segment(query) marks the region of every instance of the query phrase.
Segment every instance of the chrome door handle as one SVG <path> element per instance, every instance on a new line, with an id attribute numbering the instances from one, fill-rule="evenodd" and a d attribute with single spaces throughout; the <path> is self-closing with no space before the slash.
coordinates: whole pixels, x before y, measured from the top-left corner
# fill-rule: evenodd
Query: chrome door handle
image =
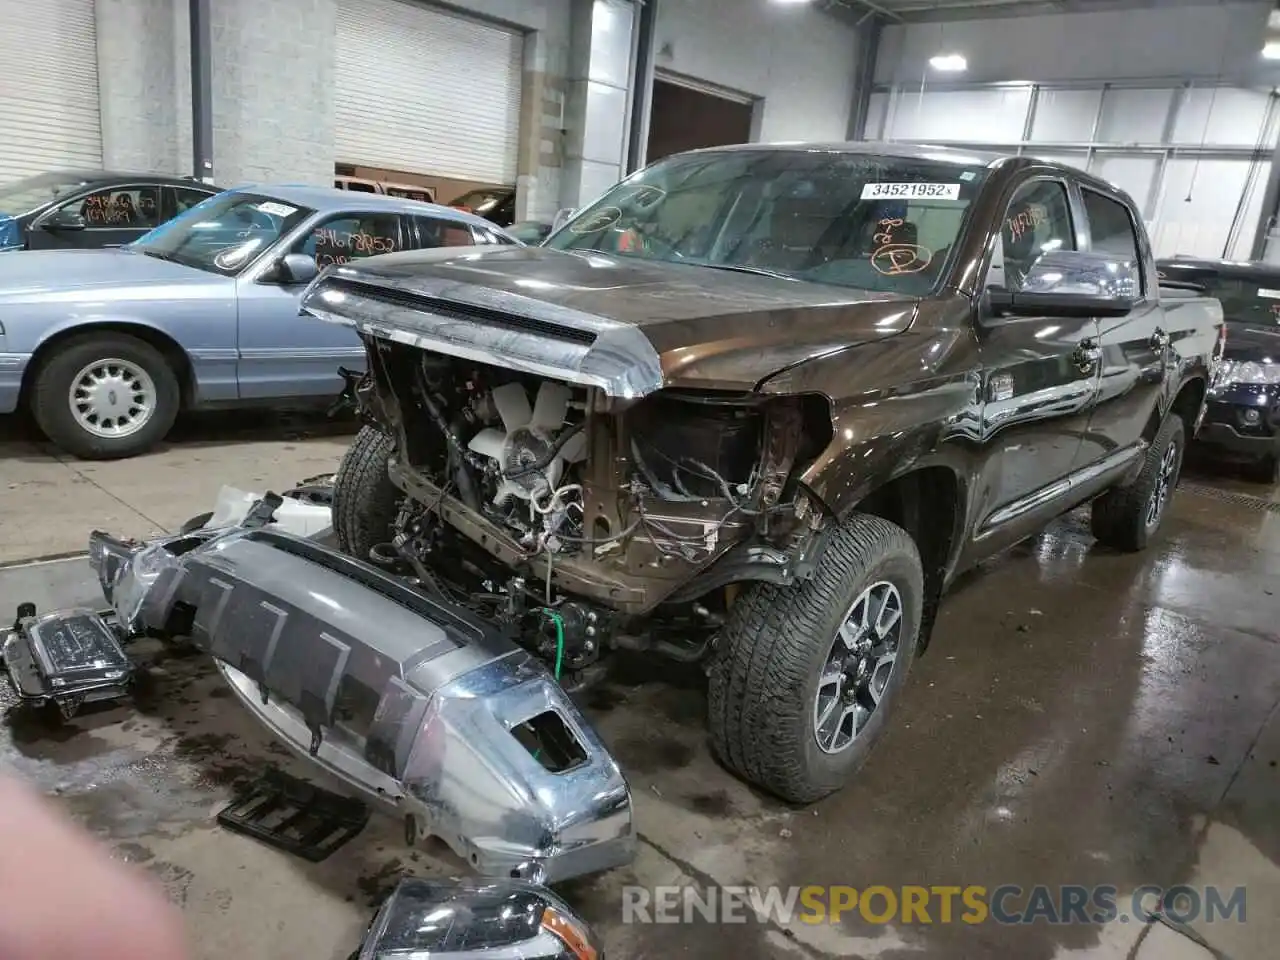
<path id="1" fill-rule="evenodd" d="M 1155 352 L 1162 352 L 1169 346 L 1170 338 L 1168 334 L 1162 329 L 1157 327 L 1151 337 L 1150 342 L 1151 349 Z"/>
<path id="2" fill-rule="evenodd" d="M 1072 354 L 1072 360 L 1080 371 L 1086 374 L 1091 372 L 1101 358 L 1102 353 L 1101 349 L 1093 339 L 1083 339 L 1076 347 Z"/>

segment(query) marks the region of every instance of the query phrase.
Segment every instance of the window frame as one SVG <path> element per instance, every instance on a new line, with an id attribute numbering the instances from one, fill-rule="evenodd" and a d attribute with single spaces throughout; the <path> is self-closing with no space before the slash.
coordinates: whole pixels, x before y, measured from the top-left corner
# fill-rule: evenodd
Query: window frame
<path id="1" fill-rule="evenodd" d="M 1150 274 L 1154 269 L 1154 259 L 1145 225 L 1139 226 L 1142 222 L 1140 214 L 1130 198 L 1101 183 L 1077 178 L 1075 188 L 1079 198 L 1079 210 L 1086 236 L 1086 244 L 1081 249 L 1095 253 L 1093 242 L 1093 226 L 1089 217 L 1085 193 L 1090 192 L 1103 199 L 1117 204 L 1126 213 L 1134 238 L 1134 248 L 1137 259 L 1140 288 L 1137 303 L 1141 304 L 1149 301 L 1159 282 Z"/>
<path id="2" fill-rule="evenodd" d="M 82 203 L 89 197 L 101 192 L 149 188 L 154 188 L 159 192 L 157 222 L 149 226 L 117 225 L 91 225 L 86 218 L 85 231 L 140 231 L 144 234 L 172 218 L 164 216 L 165 184 L 155 181 L 131 181 L 121 183 L 86 185 L 85 189 L 61 200 L 48 208 L 32 223 L 32 229 L 41 227 L 46 220 L 70 205 Z"/>
<path id="3" fill-rule="evenodd" d="M 983 266 L 982 281 L 978 288 L 979 295 L 990 289 L 990 274 L 998 244 L 1001 263 L 1005 261 L 1004 246 L 1004 226 L 1014 202 L 1025 189 L 1044 183 L 1053 183 L 1061 187 L 1065 195 L 1070 235 L 1073 241 L 1075 251 L 1086 249 L 1087 235 L 1084 229 L 1083 214 L 1076 186 L 1066 172 L 1055 171 L 1033 172 L 1012 182 L 1005 195 L 997 206 L 998 214 L 996 222 L 991 226 L 995 239 Z"/>
<path id="4" fill-rule="evenodd" d="M 215 195 L 221 191 L 202 184 L 198 185 L 178 184 L 162 184 L 165 207 L 164 212 L 165 220 L 171 219 L 186 211 L 178 211 L 178 204 L 177 191 L 186 190 L 201 195 L 201 199 L 198 203 Z"/>
<path id="5" fill-rule="evenodd" d="M 333 221 L 367 217 L 393 217 L 397 226 L 396 249 L 386 253 L 396 253 L 413 248 L 405 245 L 406 226 L 403 213 L 395 210 L 372 210 L 367 208 L 359 210 L 346 209 L 339 211 L 321 212 L 300 226 L 296 235 L 292 238 L 281 238 L 282 245 L 273 259 L 279 259 L 291 253 L 299 253 L 292 248 L 303 244 L 310 235 Z M 317 269 L 321 271 L 325 267 L 317 264 Z M 376 256 L 381 254 L 370 254 L 369 256 Z M 362 257 L 358 259 L 369 259 Z"/>
<path id="6" fill-rule="evenodd" d="M 407 219 L 414 236 L 414 250 L 434 249 L 449 249 L 448 245 L 438 246 L 428 246 L 423 241 L 424 234 L 419 225 L 419 221 L 430 220 L 437 223 L 451 225 L 468 232 L 472 240 L 470 247 L 498 245 L 494 243 L 480 243 L 477 236 L 478 227 L 464 220 L 427 213 L 414 212 L 402 214 Z"/>

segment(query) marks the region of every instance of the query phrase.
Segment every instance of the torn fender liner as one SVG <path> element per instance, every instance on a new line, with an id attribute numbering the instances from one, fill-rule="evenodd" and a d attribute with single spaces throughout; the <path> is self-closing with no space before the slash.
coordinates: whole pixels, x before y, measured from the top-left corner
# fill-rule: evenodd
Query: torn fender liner
<path id="1" fill-rule="evenodd" d="M 308 540 L 267 529 L 234 528 L 136 545 L 94 533 L 89 549 L 109 598 L 128 599 L 135 632 L 187 638 L 216 658 L 220 670 L 248 708 L 297 751 L 411 820 L 418 834 L 438 836 L 483 875 L 553 882 L 623 864 L 632 857 L 631 801 L 626 781 L 597 735 L 540 662 L 468 612 L 443 605 L 377 569 Z M 168 562 L 131 563 L 134 556 L 157 547 L 171 554 Z"/>

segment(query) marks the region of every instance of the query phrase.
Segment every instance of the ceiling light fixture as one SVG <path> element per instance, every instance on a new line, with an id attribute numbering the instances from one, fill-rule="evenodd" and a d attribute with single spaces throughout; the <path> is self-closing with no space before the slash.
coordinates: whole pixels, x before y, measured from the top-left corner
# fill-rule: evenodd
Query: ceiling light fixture
<path id="1" fill-rule="evenodd" d="M 936 55 L 930 58 L 929 63 L 932 68 L 941 72 L 964 72 L 967 68 L 967 59 L 962 55 L 953 53 Z"/>

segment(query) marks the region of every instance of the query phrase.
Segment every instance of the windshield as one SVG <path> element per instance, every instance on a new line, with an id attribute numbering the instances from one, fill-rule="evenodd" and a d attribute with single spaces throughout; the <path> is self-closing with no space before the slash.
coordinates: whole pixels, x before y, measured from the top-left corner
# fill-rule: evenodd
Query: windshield
<path id="1" fill-rule="evenodd" d="M 229 190 L 206 199 L 175 218 L 159 226 L 127 247 L 136 252 L 223 275 L 236 275 L 314 211 L 256 194 Z"/>
<path id="2" fill-rule="evenodd" d="M 968 210 L 987 173 L 983 166 L 820 151 L 764 150 L 688 154 L 664 160 L 620 183 L 549 238 L 544 246 L 567 251 L 599 251 L 621 256 L 739 270 L 863 289 L 923 295 L 937 284 Z"/>
<path id="3" fill-rule="evenodd" d="M 90 182 L 84 177 L 57 173 L 32 176 L 0 185 L 0 215 L 20 216 L 81 187 Z"/>

